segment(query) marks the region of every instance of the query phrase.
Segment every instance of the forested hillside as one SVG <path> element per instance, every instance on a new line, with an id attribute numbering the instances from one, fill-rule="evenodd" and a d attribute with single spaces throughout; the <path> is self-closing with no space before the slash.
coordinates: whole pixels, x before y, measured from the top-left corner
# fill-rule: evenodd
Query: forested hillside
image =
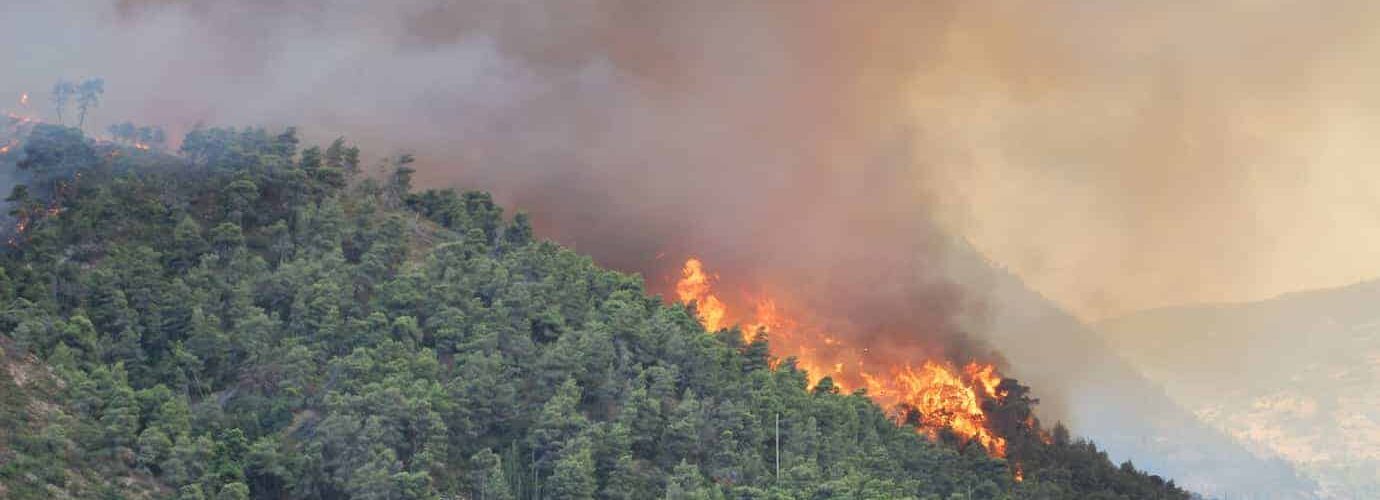
<path id="1" fill-rule="evenodd" d="M 620 498 L 1187 498 L 1173 483 L 1110 463 L 1096 447 L 1056 427 L 1046 443 L 1037 436 L 1012 435 L 1009 460 L 945 437 L 934 443 L 861 394 L 841 394 L 824 383 L 812 388 L 791 360 L 770 359 L 765 336 L 745 346 L 738 331 L 706 332 L 687 307 L 647 295 L 640 277 L 597 268 L 590 259 L 536 237 L 523 214 L 508 218 L 485 192 L 413 191 L 409 156 L 389 159 L 383 175 L 361 173 L 360 152 L 342 142 L 302 149 L 294 130 L 200 129 L 188 134 L 177 154 L 91 141 L 75 129 L 40 124 L 0 165 L 22 180 L 7 197 L 10 225 L 0 257 L 0 348 L 0 498 L 172 497 L 190 499 L 289 498 Z M 999 410 L 1027 416 L 1035 400 L 1021 396 Z"/>

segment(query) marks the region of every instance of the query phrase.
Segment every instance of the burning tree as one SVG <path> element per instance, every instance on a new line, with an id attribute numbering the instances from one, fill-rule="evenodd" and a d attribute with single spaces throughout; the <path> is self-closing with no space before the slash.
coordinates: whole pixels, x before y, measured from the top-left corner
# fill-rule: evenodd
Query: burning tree
<path id="1" fill-rule="evenodd" d="M 120 142 L 141 150 L 156 149 L 161 149 L 166 142 L 166 134 L 161 127 L 145 126 L 137 126 L 127 121 L 121 123 L 110 125 L 107 130 L 115 141 Z"/>
<path id="2" fill-rule="evenodd" d="M 1029 388 L 1001 375 L 994 364 L 974 359 L 961 363 L 928 353 L 916 353 L 913 360 L 903 355 L 871 356 L 869 348 L 850 345 L 821 327 L 786 315 L 771 298 L 761 298 L 750 316 L 734 316 L 728 305 L 714 291 L 714 282 L 718 277 L 708 272 L 703 262 L 692 257 L 685 262 L 675 289 L 679 301 L 688 305 L 708 331 L 721 331 L 735 319 L 745 323 L 743 341 L 755 343 L 768 331 L 774 339 L 769 348 L 778 357 L 791 359 L 793 365 L 805 370 L 813 393 L 834 393 L 852 390 L 863 393 L 885 408 L 893 408 L 893 419 L 899 424 L 911 426 L 934 441 L 950 442 L 961 448 L 977 445 L 993 457 L 1008 457 L 1013 446 L 1023 449 L 1032 441 L 1049 441 L 1033 413 L 1033 407 L 1039 401 L 1029 396 Z"/>
<path id="3" fill-rule="evenodd" d="M 1044 459 L 1021 456 L 1021 433 L 1002 430 L 1027 415 L 1024 389 L 979 360 L 907 351 L 864 356 L 865 348 L 767 300 L 734 316 L 735 299 L 718 290 L 726 322 L 755 326 L 748 342 L 735 327 L 708 336 L 686 310 L 647 296 L 640 278 L 598 268 L 590 259 L 550 242 L 535 240 L 524 217 L 506 219 L 487 192 L 406 192 L 407 178 L 397 178 L 391 194 L 378 182 L 340 182 L 332 171 L 350 167 L 346 148 L 297 150 L 296 137 L 257 129 L 196 131 L 183 144 L 184 158 L 150 153 L 131 163 L 68 127 L 44 125 L 23 145 L 27 172 L 44 175 L 13 199 L 36 216 L 30 235 L 0 253 L 0 293 L 33 302 L 23 313 L 0 316 L 8 337 L 54 365 L 71 387 L 96 387 L 53 402 L 73 409 L 60 447 L 39 439 L 17 439 L 15 467 L 0 472 L 12 497 L 52 497 L 58 485 L 10 477 L 47 477 L 42 467 L 52 463 L 63 479 L 78 471 L 99 479 L 132 469 L 127 456 L 144 468 L 139 481 L 167 491 L 219 491 L 221 496 L 304 497 L 497 497 L 651 498 L 1188 498 L 1182 492 L 1116 467 L 1089 447 L 1051 445 Z M 959 453 L 932 444 L 879 409 L 911 401 L 915 423 L 966 449 Z M 50 179 L 81 181 L 83 190 L 62 188 L 58 206 L 39 195 Z M 225 419 L 188 419 L 194 408 L 219 407 Z M 317 456 L 322 467 L 259 467 Z M 701 265 L 702 293 L 713 296 L 716 278 Z M 1007 461 L 992 458 L 998 437 L 1006 442 Z M 29 426 L 0 421 L 1 428 L 32 434 Z M 181 472 L 193 468 L 214 472 L 195 479 Z M 385 196 L 402 197 L 399 208 L 387 207 Z M 177 450 L 217 450 L 205 457 Z M 92 400 L 101 411 L 80 410 Z"/>

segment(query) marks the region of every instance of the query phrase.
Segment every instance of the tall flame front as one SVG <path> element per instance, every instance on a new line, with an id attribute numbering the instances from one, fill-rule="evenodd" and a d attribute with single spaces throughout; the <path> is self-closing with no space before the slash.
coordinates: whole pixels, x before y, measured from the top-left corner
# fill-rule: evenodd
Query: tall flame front
<path id="1" fill-rule="evenodd" d="M 695 303 L 699 319 L 707 330 L 716 331 L 723 327 L 723 323 L 726 313 L 726 307 L 712 292 L 711 277 L 704 271 L 702 262 L 695 258 L 689 258 L 682 268 L 682 276 L 676 287 L 677 295 L 682 303 Z"/>
<path id="2" fill-rule="evenodd" d="M 751 313 L 734 315 L 714 291 L 715 276 L 707 272 L 701 259 L 691 258 L 684 263 L 675 291 L 680 301 L 692 305 L 699 320 L 711 333 L 727 327 L 732 319 L 742 327 L 745 341 L 751 342 L 759 332 L 768 332 L 772 354 L 779 358 L 793 357 L 797 367 L 805 371 L 811 387 L 817 387 L 826 376 L 838 390 L 864 389 L 866 394 L 883 407 L 891 409 L 897 421 L 910 423 L 934 440 L 946 429 L 966 443 L 978 443 L 993 456 L 1005 457 L 1006 440 L 993 432 L 991 423 L 982 403 L 999 401 L 1001 377 L 994 365 L 972 361 L 960 367 L 941 359 L 920 359 L 879 364 L 867 354 L 870 348 L 848 345 L 816 325 L 803 325 L 799 320 L 787 316 L 770 297 L 760 297 Z"/>

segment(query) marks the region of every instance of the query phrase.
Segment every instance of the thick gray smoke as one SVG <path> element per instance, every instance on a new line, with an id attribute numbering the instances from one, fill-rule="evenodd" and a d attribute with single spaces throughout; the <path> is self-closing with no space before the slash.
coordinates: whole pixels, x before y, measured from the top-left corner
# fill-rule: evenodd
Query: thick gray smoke
<path id="1" fill-rule="evenodd" d="M 453 184 L 492 190 L 506 203 L 532 211 L 540 230 L 612 266 L 645 273 L 654 289 L 663 289 L 685 255 L 696 254 L 736 284 L 765 284 L 807 290 L 799 299 L 839 307 L 846 318 L 879 318 L 936 341 L 952 339 L 949 319 L 960 311 L 953 290 L 940 290 L 935 232 L 926 210 L 920 138 L 906 108 L 913 82 L 936 59 L 953 7 L 896 2 L 842 7 L 834 1 L 751 5 L 732 2 L 696 2 L 678 6 L 632 2 L 403 1 L 377 6 L 320 0 L 304 2 L 179 2 L 129 1 L 110 4 L 56 3 L 22 7 L 6 28 L 7 46 L 21 48 L 15 81 L 3 86 L 38 94 L 56 77 L 104 76 L 111 88 L 99 116 L 114 120 L 136 118 L 182 130 L 195 123 L 299 125 L 322 140 L 341 132 L 378 154 L 407 149 L 421 157 L 421 181 L 432 186 Z"/>
<path id="2" fill-rule="evenodd" d="M 1373 2 L 1333 2 L 1328 10 L 1297 0 L 1125 3 L 1066 0 L 1039 3 L 945 0 L 731 2 L 347 0 L 0 0 L 0 109 L 26 91 L 40 107 L 53 80 L 103 76 L 108 91 L 90 129 L 125 120 L 166 126 L 175 136 L 196 124 L 298 126 L 319 143 L 342 133 L 377 157 L 403 150 L 418 154 L 422 184 L 491 190 L 506 204 L 530 211 L 545 234 L 620 269 L 643 272 L 653 290 L 666 290 L 684 256 L 698 255 L 732 287 L 775 287 L 803 308 L 850 325 L 855 345 L 895 344 L 898 333 L 971 351 L 957 330 L 986 334 L 991 303 L 953 279 L 976 272 L 964 241 L 1085 318 L 1170 302 L 1243 297 L 1374 273 L 1380 233 L 1337 230 L 1373 222 L 1373 202 L 1342 209 L 1309 203 L 1345 184 L 1358 200 L 1373 200 L 1380 176 L 1345 165 L 1380 155 L 1360 131 L 1374 124 L 1373 64 L 1352 64 L 1376 53 Z M 1081 385 L 1079 354 L 1029 367 L 1046 402 L 1061 401 Z M 1306 269 L 1280 265 L 1319 245 L 1338 250 Z M 1033 328 L 1020 345 L 1040 345 L 1042 332 Z M 1321 144 L 1327 155 L 1306 162 L 1302 155 Z M 1320 217 L 1337 222 L 1322 231 L 1307 223 Z M 1014 374 L 1022 377 L 1021 357 L 1008 352 Z"/>

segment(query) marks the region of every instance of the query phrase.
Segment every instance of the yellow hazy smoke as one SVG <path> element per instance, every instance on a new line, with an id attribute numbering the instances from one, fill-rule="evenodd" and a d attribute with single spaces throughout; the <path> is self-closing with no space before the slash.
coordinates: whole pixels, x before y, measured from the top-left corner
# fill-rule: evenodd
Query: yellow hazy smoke
<path id="1" fill-rule="evenodd" d="M 931 166 L 917 185 L 944 226 L 968 239 L 991 259 L 1013 270 L 1034 287 L 1088 320 L 1176 303 L 1253 300 L 1295 290 L 1339 285 L 1380 276 L 1380 169 L 1380 144 L 1372 138 L 1380 123 L 1380 72 L 1376 72 L 1378 5 L 1371 2 L 1316 2 L 1260 0 L 1209 2 L 1062 2 L 1052 10 L 1049 3 L 980 2 L 963 8 L 945 32 L 945 49 L 939 62 L 915 79 L 909 104 Z"/>

